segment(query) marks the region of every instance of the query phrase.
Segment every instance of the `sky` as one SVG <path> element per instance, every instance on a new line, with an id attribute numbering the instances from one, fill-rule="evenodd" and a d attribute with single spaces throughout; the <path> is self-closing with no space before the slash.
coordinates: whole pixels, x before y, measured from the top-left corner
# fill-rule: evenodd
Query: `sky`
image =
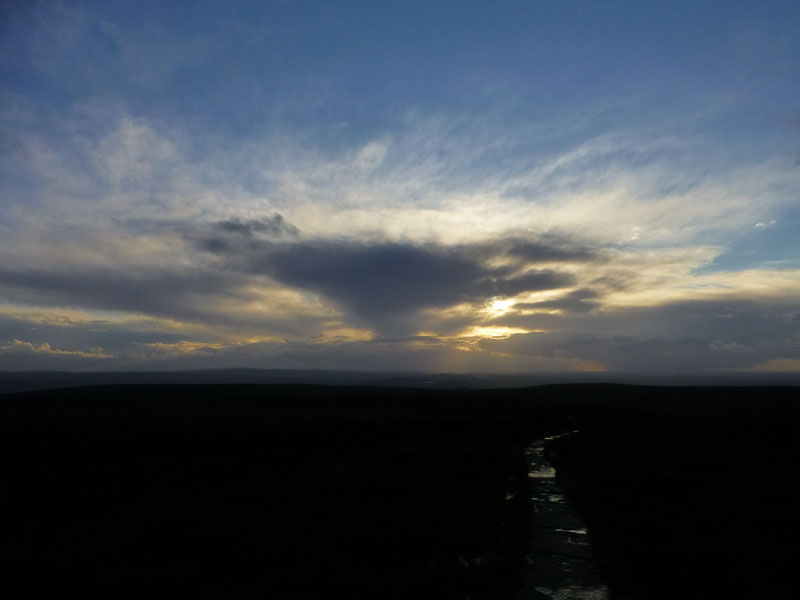
<path id="1" fill-rule="evenodd" d="M 407 1 L 105 2 L 2 2 L 0 15 L 0 370 L 131 370 L 245 367 L 468 373 L 612 372 L 678 374 L 800 370 L 800 4 L 794 1 Z"/>

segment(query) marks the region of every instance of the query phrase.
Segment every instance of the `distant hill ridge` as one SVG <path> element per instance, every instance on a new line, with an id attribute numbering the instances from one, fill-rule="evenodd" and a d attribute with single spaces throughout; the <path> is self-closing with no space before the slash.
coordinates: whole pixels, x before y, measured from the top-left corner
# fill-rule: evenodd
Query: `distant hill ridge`
<path id="1" fill-rule="evenodd" d="M 649 375 L 607 372 L 603 373 L 483 374 L 421 373 L 286 369 L 260 369 L 242 368 L 169 371 L 71 372 L 67 371 L 0 371 L 0 393 L 6 393 L 67 387 L 122 384 L 305 384 L 332 385 L 364 385 L 437 389 L 476 389 L 513 388 L 562 383 L 623 383 L 641 385 L 735 385 L 781 385 L 800 386 L 800 373 L 733 373 L 698 375 Z"/>

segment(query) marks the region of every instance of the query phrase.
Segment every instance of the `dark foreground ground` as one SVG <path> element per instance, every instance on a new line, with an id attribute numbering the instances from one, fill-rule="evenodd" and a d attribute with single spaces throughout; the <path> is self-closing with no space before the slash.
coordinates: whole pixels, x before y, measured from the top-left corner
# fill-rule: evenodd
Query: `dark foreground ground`
<path id="1" fill-rule="evenodd" d="M 800 402 L 797 388 L 657 388 L 599 385 L 549 386 L 516 390 L 444 391 L 358 387 L 236 385 L 128 386 L 65 389 L 0 396 L 2 451 L 2 578 L 0 584 L 16 597 L 50 595 L 148 596 L 302 598 L 513 598 L 521 585 L 520 574 L 530 542 L 531 518 L 523 452 L 529 440 L 565 430 L 580 431 L 548 446 L 562 484 L 585 518 L 613 598 L 795 598 L 800 581 L 795 572 L 800 536 Z"/>

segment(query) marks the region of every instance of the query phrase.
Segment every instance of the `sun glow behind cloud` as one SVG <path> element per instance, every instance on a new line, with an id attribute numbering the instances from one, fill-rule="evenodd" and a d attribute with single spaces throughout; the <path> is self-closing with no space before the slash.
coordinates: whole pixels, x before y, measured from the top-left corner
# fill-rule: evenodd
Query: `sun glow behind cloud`
<path id="1" fill-rule="evenodd" d="M 707 89 L 682 98 L 669 92 L 684 81 L 629 82 L 609 64 L 603 81 L 617 81 L 620 89 L 608 91 L 588 71 L 570 86 L 581 94 L 558 89 L 565 72 L 545 72 L 538 87 L 530 87 L 526 69 L 487 69 L 490 78 L 459 102 L 443 82 L 446 101 L 433 103 L 413 90 L 431 89 L 431 81 L 476 81 L 471 61 L 436 71 L 431 80 L 410 80 L 407 93 L 369 68 L 358 76 L 376 86 L 371 97 L 348 89 L 333 45 L 329 72 L 294 79 L 279 69 L 272 74 L 276 91 L 262 89 L 247 103 L 241 81 L 227 91 L 216 68 L 181 53 L 188 47 L 201 54 L 202 46 L 176 37 L 149 46 L 135 29 L 108 28 L 115 14 L 77 6 L 62 25 L 43 3 L 30 21 L 16 14 L 37 44 L 20 37 L 20 67 L 9 66 L 9 92 L 0 98 L 3 158 L 0 234 L 0 352 L 9 364 L 32 368 L 40 356 L 86 359 L 93 368 L 173 368 L 191 366 L 285 366 L 384 369 L 455 370 L 743 369 L 793 365 L 800 353 L 796 298 L 800 297 L 796 206 L 800 178 L 784 131 L 751 118 L 770 103 L 752 90 Z M 520 59 L 539 69 L 540 51 L 528 29 L 519 31 Z M 188 71 L 216 83 L 200 95 L 180 78 Z M 292 73 L 306 73 L 317 61 L 294 47 Z M 89 52 L 95 43 L 89 23 L 106 33 L 109 56 Z M 144 53 L 123 83 L 116 78 L 135 47 Z M 248 55 L 232 41 L 209 34 L 208 46 Z M 49 99 L 30 82 L 49 82 L 71 101 Z M 791 98 L 796 84 L 783 74 L 778 91 Z M 500 42 L 489 54 L 498 60 L 507 54 Z M 724 46 L 725 28 L 708 33 Z M 505 16 L 500 23 L 539 22 Z M 384 100 L 389 89 L 401 94 L 394 103 Z M 145 56 L 161 54 L 158 70 Z M 307 92 L 314 79 L 319 97 Z M 86 69 L 76 70 L 83 51 Z"/>

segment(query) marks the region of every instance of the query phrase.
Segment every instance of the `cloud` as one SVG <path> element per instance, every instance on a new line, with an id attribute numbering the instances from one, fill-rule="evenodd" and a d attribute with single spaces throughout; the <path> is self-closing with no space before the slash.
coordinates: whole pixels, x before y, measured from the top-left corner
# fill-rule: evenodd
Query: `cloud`
<path id="1" fill-rule="evenodd" d="M 254 244 L 254 238 L 268 238 L 275 239 L 297 237 L 301 231 L 293 225 L 285 221 L 282 215 L 276 213 L 269 217 L 242 220 L 238 218 L 234 218 L 217 222 L 211 227 L 201 227 L 189 228 L 183 226 L 185 238 L 193 242 L 201 249 L 209 252 L 221 254 L 235 251 L 242 252 L 246 251 L 246 246 Z"/>
<path id="2" fill-rule="evenodd" d="M 704 271 L 740 232 L 774 221 L 798 179 L 770 161 L 732 170 L 711 165 L 708 173 L 674 168 L 681 152 L 691 150 L 692 140 L 625 133 L 553 145 L 530 141 L 533 129 L 512 130 L 462 118 L 409 118 L 402 129 L 328 153 L 275 130 L 235 143 L 193 146 L 179 128 L 162 127 L 120 108 L 86 105 L 42 120 L 0 114 L 17 161 L 27 165 L 26 181 L 10 179 L 0 200 L 7 209 L 0 244 L 6 262 L 0 268 L 0 300 L 8 305 L 88 311 L 90 319 L 115 311 L 132 321 L 171 322 L 169 335 L 127 336 L 121 327 L 114 330 L 121 348 L 105 340 L 102 345 L 133 360 L 196 344 L 206 349 L 185 355 L 233 356 L 236 341 L 248 347 L 255 362 L 258 348 L 279 352 L 316 343 L 326 346 L 314 360 L 326 361 L 332 339 L 368 347 L 368 341 L 418 338 L 440 365 L 469 347 L 471 359 L 458 358 L 452 365 L 560 365 L 642 366 L 626 353 L 664 357 L 662 363 L 696 369 L 691 360 L 667 359 L 667 347 L 705 367 L 726 356 L 732 365 L 756 364 L 758 352 L 728 333 L 695 327 L 683 336 L 684 354 L 675 334 L 684 317 L 654 307 L 735 294 L 765 306 L 769 297 L 800 290 L 800 270 L 783 269 L 718 272 Z M 66 338 L 37 338 L 35 343 L 72 348 Z M 779 345 L 762 359 L 789 357 L 790 348 Z M 484 348 L 474 340 L 499 336 L 509 335 Z M 32 196 L 31 204 L 15 200 L 18 189 Z M 772 341 L 784 339 L 785 331 L 769 328 Z M 31 339 L 16 330 L 4 339 Z M 701 321 L 715 324 L 717 317 L 703 313 Z M 419 354 L 400 355 L 415 365 Z"/>
<path id="3" fill-rule="evenodd" d="M 489 262 L 498 256 L 491 245 L 462 246 L 455 248 L 431 244 L 423 245 L 395 242 L 359 242 L 347 240 L 314 240 L 249 247 L 250 255 L 233 257 L 243 262 L 243 267 L 255 273 L 263 273 L 286 285 L 319 293 L 343 308 L 355 322 L 364 321 L 381 331 L 397 333 L 398 324 L 418 331 L 410 317 L 425 309 L 450 307 L 462 303 L 482 304 L 492 298 L 514 296 L 524 292 L 563 288 L 574 284 L 574 275 L 552 269 L 518 268 L 513 270 L 506 266 L 492 266 Z M 551 259 L 542 245 L 543 258 Z"/>
<path id="4" fill-rule="evenodd" d="M 236 294 L 234 280 L 223 272 L 179 272 L 156 266 L 150 269 L 99 269 L 92 271 L 77 266 L 71 270 L 38 268 L 32 269 L 19 269 L 0 268 L 0 288 L 7 300 L 37 306 L 60 306 L 129 311 L 160 316 L 197 316 L 197 298 L 220 289 Z"/>
<path id="5" fill-rule="evenodd" d="M 778 359 L 772 359 L 756 365 L 751 369 L 755 371 L 764 371 L 769 372 L 773 371 L 778 372 L 800 372 L 800 359 L 780 358 Z"/>
<path id="6" fill-rule="evenodd" d="M 193 331 L 200 327 L 217 335 L 307 337 L 320 334 L 329 327 L 342 327 L 337 312 L 291 290 L 233 271 L 226 272 L 223 264 L 217 268 L 181 268 L 175 265 L 130 269 L 100 269 L 92 272 L 74 264 L 48 269 L 0 269 L 0 294 L 9 302 L 31 306 L 61 308 L 81 308 L 89 311 L 114 312 L 128 315 L 131 320 L 140 319 L 168 320 L 185 331 Z"/>
<path id="7" fill-rule="evenodd" d="M 172 343 L 158 342 L 151 342 L 144 345 L 148 348 L 159 352 L 183 354 L 191 354 L 217 351 L 226 347 L 224 344 L 212 342 L 201 342 L 186 340 Z"/>
<path id="8" fill-rule="evenodd" d="M 511 237 L 497 243 L 496 248 L 509 256 L 523 260 L 528 263 L 555 262 L 596 262 L 604 259 L 603 252 L 585 243 L 579 243 L 570 236 L 563 234 L 558 234 L 550 232 L 528 237 Z"/>
<path id="9" fill-rule="evenodd" d="M 513 308 L 520 311 L 529 310 L 556 309 L 571 312 L 588 312 L 602 304 L 597 300 L 601 295 L 598 291 L 588 288 L 579 288 L 568 293 L 556 299 L 530 303 L 518 303 L 514 304 Z"/>
<path id="10" fill-rule="evenodd" d="M 10 343 L 0 346 L 0 352 L 7 353 L 41 354 L 63 356 L 67 356 L 85 358 L 112 358 L 111 355 L 105 353 L 102 347 L 93 348 L 88 351 L 72 350 L 67 350 L 52 348 L 49 343 L 35 344 L 15 339 Z"/>
<path id="11" fill-rule="evenodd" d="M 57 228 L 125 229 L 132 235 L 143 220 L 177 221 L 188 226 L 212 222 L 254 224 L 277 214 L 312 238 L 333 238 L 345 231 L 354 239 L 383 239 L 452 245 L 500 238 L 555 235 L 592 247 L 631 244 L 639 248 L 672 245 L 726 243 L 738 232 L 752 231 L 753 223 L 770 223 L 781 208 L 791 204 L 800 174 L 771 161 L 730 169 L 723 155 L 710 158 L 698 139 L 681 139 L 666 131 L 622 132 L 551 144 L 554 132 L 542 135 L 542 123 L 490 128 L 479 120 L 470 121 L 463 116 L 409 117 L 397 131 L 330 154 L 278 129 L 246 140 L 213 140 L 216 145 L 189 137 L 176 125 L 168 127 L 119 108 L 85 104 L 69 112 L 48 111 L 48 119 L 35 118 L 47 107 L 38 107 L 24 120 L 14 110 L 0 116 L 0 125 L 27 150 L 25 161 L 40 189 L 36 195 L 40 218 Z M 24 210 L 14 225 L 25 230 L 33 226 Z M 688 156 L 703 157 L 704 171 L 694 166 Z"/>
<path id="12" fill-rule="evenodd" d="M 265 234 L 273 236 L 287 235 L 291 236 L 295 236 L 299 234 L 299 229 L 293 225 L 287 223 L 281 215 L 276 213 L 270 217 L 258 219 L 242 220 L 237 218 L 231 219 L 217 223 L 216 228 L 224 232 L 240 234 L 247 237 L 251 237 L 256 234 Z"/>
<path id="13" fill-rule="evenodd" d="M 119 361 L 113 364 L 228 364 L 375 365 L 464 369 L 627 368 L 744 368 L 795 360 L 797 311 L 790 309 L 800 290 L 795 229 L 800 172 L 785 153 L 796 142 L 746 119 L 764 113 L 764 99 L 795 97 L 783 82 L 794 63 L 780 60 L 792 42 L 785 34 L 771 45 L 746 43 L 753 56 L 771 55 L 775 88 L 734 95 L 719 79 L 681 99 L 673 78 L 623 82 L 614 93 L 599 76 L 595 94 L 574 94 L 557 65 L 545 68 L 533 84 L 524 61 L 498 71 L 465 59 L 440 82 L 439 70 L 379 76 L 373 57 L 353 62 L 355 46 L 340 43 L 326 21 L 295 23 L 295 13 L 271 10 L 207 21 L 200 10 L 189 26 L 167 7 L 164 18 L 107 4 L 88 6 L 43 2 L 7 9 L 0 37 L 0 62 L 9 83 L 0 98 L 0 342 L 28 360 Z M 396 86 L 406 76 L 439 86 L 434 96 L 470 89 L 450 101 L 430 103 L 430 85 Z M 398 59 L 393 49 L 379 43 L 378 58 Z M 214 69 L 236 53 L 236 68 Z M 115 358 L 91 357 L 97 346 Z M 390 102 L 365 102 L 374 92 Z M 267 14 L 274 28 L 257 25 Z"/>
<path id="14" fill-rule="evenodd" d="M 749 369 L 770 361 L 793 360 L 800 357 L 800 323 L 796 318 L 798 307 L 795 298 L 785 296 L 768 300 L 744 298 L 731 293 L 727 299 L 689 300 L 648 307 L 629 307 L 568 315 L 535 315 L 520 319 L 512 317 L 497 320 L 506 323 L 523 323 L 530 327 L 536 324 L 546 331 L 514 335 L 502 340 L 483 339 L 478 345 L 486 351 L 505 353 L 514 356 L 554 356 L 595 362 L 610 371 L 649 373 L 685 373 L 731 369 Z"/>

